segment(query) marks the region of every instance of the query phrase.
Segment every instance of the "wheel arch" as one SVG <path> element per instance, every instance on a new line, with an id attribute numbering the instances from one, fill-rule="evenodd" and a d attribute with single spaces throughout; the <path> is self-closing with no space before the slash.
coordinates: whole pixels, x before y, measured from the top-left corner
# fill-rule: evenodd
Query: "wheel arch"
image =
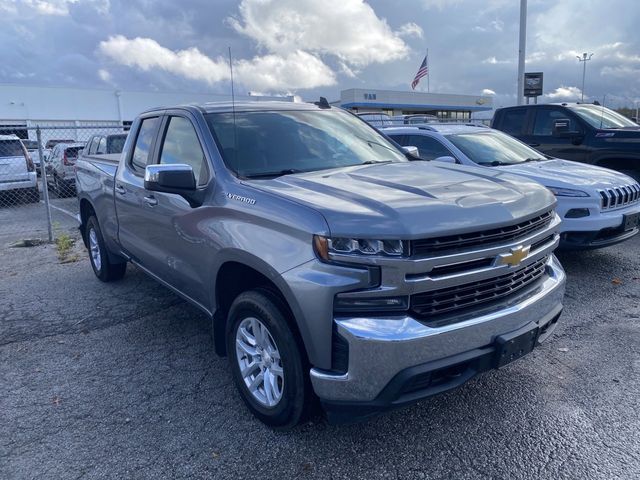
<path id="1" fill-rule="evenodd" d="M 216 274 L 213 280 L 213 303 L 214 307 L 213 320 L 213 333 L 216 352 L 222 356 L 226 356 L 225 338 L 228 312 L 233 300 L 242 292 L 254 289 L 264 289 L 270 292 L 287 314 L 287 319 L 294 334 L 299 341 L 303 356 L 308 362 L 313 360 L 313 348 L 309 332 L 302 320 L 302 312 L 289 287 L 278 272 L 261 259 L 245 252 L 226 252 L 225 258 L 216 270 Z"/>

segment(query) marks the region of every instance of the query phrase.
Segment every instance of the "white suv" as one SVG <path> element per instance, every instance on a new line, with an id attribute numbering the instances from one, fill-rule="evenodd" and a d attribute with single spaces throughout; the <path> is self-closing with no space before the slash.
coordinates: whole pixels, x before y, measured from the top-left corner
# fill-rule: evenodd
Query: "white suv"
<path id="1" fill-rule="evenodd" d="M 561 248 L 572 249 L 601 248 L 626 240 L 636 235 L 640 230 L 640 184 L 631 177 L 610 169 L 549 157 L 501 131 L 482 126 L 466 124 L 427 124 L 429 125 L 384 128 L 380 130 L 401 145 L 417 147 L 422 160 L 433 160 L 498 169 L 534 180 L 550 189 L 558 197 L 557 211 L 562 219 L 561 232 Z"/>
<path id="2" fill-rule="evenodd" d="M 30 202 L 38 202 L 40 198 L 37 183 L 37 177 L 34 164 L 23 143 L 17 135 L 0 135 L 0 193 L 18 196 Z"/>

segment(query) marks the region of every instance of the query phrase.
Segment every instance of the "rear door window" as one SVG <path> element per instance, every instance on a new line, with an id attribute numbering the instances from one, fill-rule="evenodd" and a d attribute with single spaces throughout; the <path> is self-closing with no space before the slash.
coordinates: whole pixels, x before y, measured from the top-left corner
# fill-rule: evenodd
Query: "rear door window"
<path id="1" fill-rule="evenodd" d="M 569 131 L 574 132 L 580 130 L 574 119 L 570 118 L 566 113 L 560 110 L 544 108 L 545 109 L 537 109 L 533 129 L 533 136 L 553 136 L 553 126 L 555 121 L 561 119 L 569 119 Z"/>
<path id="2" fill-rule="evenodd" d="M 150 153 L 158 126 L 159 122 L 159 117 L 153 117 L 149 118 L 143 119 L 139 129 L 131 162 L 131 164 L 135 170 L 143 171 L 149 162 Z"/>
<path id="3" fill-rule="evenodd" d="M 119 135 L 107 137 L 107 153 L 112 154 L 121 153 L 124 147 L 126 139 L 126 135 Z"/>
<path id="4" fill-rule="evenodd" d="M 523 133 L 527 110 L 523 109 L 515 109 L 513 110 L 509 110 L 503 113 L 502 119 L 498 128 L 504 132 L 511 135 L 520 135 Z"/>

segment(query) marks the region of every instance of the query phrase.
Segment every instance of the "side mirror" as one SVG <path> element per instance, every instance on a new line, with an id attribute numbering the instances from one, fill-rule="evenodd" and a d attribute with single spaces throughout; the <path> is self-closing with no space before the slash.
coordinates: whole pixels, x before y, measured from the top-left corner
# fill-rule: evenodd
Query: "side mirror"
<path id="1" fill-rule="evenodd" d="M 415 146 L 404 146 L 402 147 L 404 151 L 404 152 L 409 154 L 413 156 L 413 157 L 420 158 L 419 155 L 419 149 Z"/>
<path id="2" fill-rule="evenodd" d="M 553 122 L 552 136 L 556 137 L 566 137 L 570 136 L 570 120 L 565 118 L 558 119 Z"/>
<path id="3" fill-rule="evenodd" d="M 442 156 L 434 159 L 434 161 L 442 162 L 447 163 L 451 163 L 456 164 L 457 162 L 457 160 L 452 156 Z"/>
<path id="4" fill-rule="evenodd" d="M 202 191 L 198 191 L 194 174 L 191 166 L 184 164 L 166 164 L 162 165 L 149 165 L 145 167 L 144 186 L 146 190 L 164 193 L 176 194 L 182 196 L 193 207 L 198 206 L 202 204 Z"/>

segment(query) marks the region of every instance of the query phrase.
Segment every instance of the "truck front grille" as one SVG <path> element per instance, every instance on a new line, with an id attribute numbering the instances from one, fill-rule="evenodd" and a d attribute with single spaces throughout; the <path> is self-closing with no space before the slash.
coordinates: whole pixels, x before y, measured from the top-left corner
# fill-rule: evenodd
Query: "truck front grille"
<path id="1" fill-rule="evenodd" d="M 548 227 L 552 220 L 554 213 L 550 210 L 540 215 L 519 223 L 489 230 L 472 232 L 463 234 L 432 238 L 415 240 L 411 241 L 411 256 L 442 255 L 459 251 L 478 246 L 490 246 L 496 244 L 510 242 L 538 232 Z"/>
<path id="2" fill-rule="evenodd" d="M 426 319 L 444 314 L 449 314 L 457 311 L 512 295 L 541 278 L 545 271 L 545 266 L 549 257 L 547 256 L 527 266 L 506 274 L 493 278 L 411 295 L 410 305 L 411 311 L 419 318 Z"/>
<path id="3" fill-rule="evenodd" d="M 634 204 L 640 202 L 640 184 L 633 184 L 624 186 L 602 190 L 598 190 L 601 198 L 601 205 L 602 209 L 613 209 Z"/>

